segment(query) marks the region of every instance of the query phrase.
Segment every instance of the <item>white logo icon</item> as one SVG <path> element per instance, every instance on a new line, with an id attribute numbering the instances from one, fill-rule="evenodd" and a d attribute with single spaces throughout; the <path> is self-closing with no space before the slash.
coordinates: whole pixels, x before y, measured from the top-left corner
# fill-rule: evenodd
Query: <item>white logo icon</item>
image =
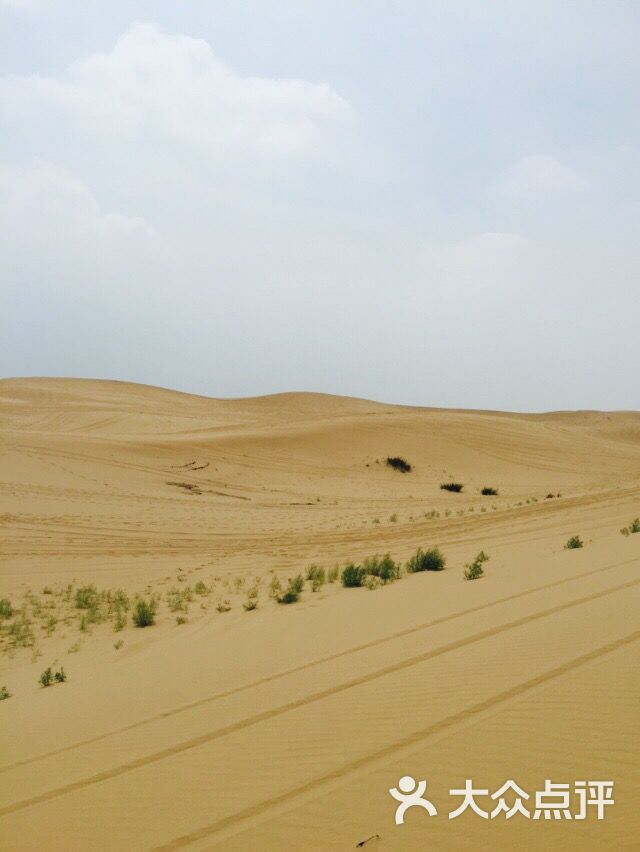
<path id="1" fill-rule="evenodd" d="M 418 783 L 412 776 L 403 776 L 398 783 L 398 788 L 389 788 L 390 795 L 400 803 L 395 814 L 395 824 L 399 825 L 404 823 L 404 814 L 411 807 L 415 806 L 420 807 L 426 810 L 430 816 L 437 816 L 437 809 L 429 800 L 422 798 L 427 788 L 427 780 L 420 780 Z"/>

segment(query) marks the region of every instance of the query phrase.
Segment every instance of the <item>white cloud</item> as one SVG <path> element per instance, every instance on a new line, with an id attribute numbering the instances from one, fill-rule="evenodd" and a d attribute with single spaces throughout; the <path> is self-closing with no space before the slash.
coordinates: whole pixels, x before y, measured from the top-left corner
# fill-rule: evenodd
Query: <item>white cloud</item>
<path id="1" fill-rule="evenodd" d="M 60 257 L 67 253 L 81 253 L 89 261 L 96 250 L 104 252 L 107 247 L 137 246 L 158 251 L 161 243 L 153 228 L 142 218 L 102 210 L 96 199 L 85 185 L 70 173 L 49 163 L 41 161 L 27 164 L 0 164 L 0 228 L 7 252 L 21 257 L 20 252 L 39 253 Z"/>
<path id="2" fill-rule="evenodd" d="M 500 188 L 505 195 L 523 197 L 536 197 L 545 196 L 556 193 L 570 193 L 583 190 L 588 186 L 587 180 L 582 176 L 555 158 L 547 155 L 535 154 L 522 157 L 507 169 L 500 182 Z"/>
<path id="3" fill-rule="evenodd" d="M 110 53 L 91 55 L 74 62 L 61 77 L 27 76 L 7 78 L 0 84 L 0 90 L 8 117 L 37 115 L 43 108 L 60 110 L 91 126 L 124 133 L 141 129 L 164 134 L 179 141 L 226 149 L 247 146 L 253 149 L 290 153 L 308 150 L 321 143 L 326 129 L 333 123 L 346 121 L 351 113 L 350 105 L 327 85 L 292 79 L 275 79 L 238 75 L 219 60 L 206 41 L 182 35 L 172 35 L 161 32 L 155 25 L 138 23 L 131 26 L 118 40 Z"/>

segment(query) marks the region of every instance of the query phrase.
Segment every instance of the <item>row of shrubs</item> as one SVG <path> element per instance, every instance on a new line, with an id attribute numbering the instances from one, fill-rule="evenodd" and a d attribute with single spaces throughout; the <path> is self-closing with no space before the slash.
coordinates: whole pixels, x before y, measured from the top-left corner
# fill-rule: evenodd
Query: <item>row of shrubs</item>
<path id="1" fill-rule="evenodd" d="M 401 456 L 386 457 L 386 464 L 394 469 L 406 474 L 412 470 L 411 464 Z M 456 493 L 462 493 L 465 484 L 457 482 L 447 482 L 440 484 L 440 489 Z M 497 489 L 491 486 L 484 486 L 481 490 L 482 496 L 497 496 L 499 492 Z"/>

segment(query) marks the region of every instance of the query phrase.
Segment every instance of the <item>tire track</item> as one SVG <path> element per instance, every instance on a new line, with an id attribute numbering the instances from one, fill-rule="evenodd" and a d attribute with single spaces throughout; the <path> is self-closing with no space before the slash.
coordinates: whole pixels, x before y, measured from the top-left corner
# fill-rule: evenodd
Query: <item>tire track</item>
<path id="1" fill-rule="evenodd" d="M 119 735 L 205 705 L 284 678 L 323 664 L 406 637 L 438 625 L 546 590 L 593 575 L 610 571 L 639 561 L 635 558 L 578 574 L 528 589 L 434 619 L 381 638 L 357 645 L 339 652 L 260 678 L 256 680 L 177 707 L 102 734 L 10 764 L 0 768 L 0 774 L 42 760 Z"/>
<path id="2" fill-rule="evenodd" d="M 431 736 L 438 734 L 466 721 L 483 712 L 498 707 L 511 699 L 519 697 L 532 689 L 547 683 L 597 659 L 613 652 L 640 639 L 640 629 L 626 636 L 576 658 L 534 678 L 530 679 L 430 725 L 425 728 L 375 752 L 306 782 L 256 805 L 249 806 L 244 809 L 188 834 L 175 838 L 167 843 L 153 848 L 151 852 L 172 852 L 217 833 L 240 821 L 263 814 L 295 797 L 309 792 L 327 783 L 338 781 L 346 775 L 392 756 L 400 749 L 414 745 Z"/>
<path id="3" fill-rule="evenodd" d="M 150 765 L 295 710 L 406 669 L 475 643 L 550 616 L 639 585 L 640 577 L 628 582 L 560 604 L 483 631 L 400 661 L 377 670 L 291 701 L 169 747 L 91 776 L 0 808 L 0 816 L 4 816 L 34 805 L 40 804 L 98 783 L 116 778 L 131 771 Z"/>

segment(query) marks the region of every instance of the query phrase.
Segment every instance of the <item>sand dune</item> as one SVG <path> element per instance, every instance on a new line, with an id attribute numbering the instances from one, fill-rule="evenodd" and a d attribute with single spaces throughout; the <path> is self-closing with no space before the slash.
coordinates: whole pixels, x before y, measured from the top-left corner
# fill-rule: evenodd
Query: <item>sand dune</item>
<path id="1" fill-rule="evenodd" d="M 640 535 L 621 536 L 619 529 L 640 514 L 640 414 L 633 412 L 559 412 L 532 415 L 403 407 L 325 395 L 292 393 L 252 399 L 216 400 L 123 383 L 56 379 L 13 379 L 0 382 L 2 515 L 1 597 L 29 611 L 31 639 L 17 644 L 4 621 L 0 680 L 13 695 L 2 703 L 0 838 L 5 849 L 350 849 L 370 837 L 364 849 L 637 849 L 640 741 L 638 668 L 640 643 Z M 602 821 L 448 818 L 450 788 L 463 787 L 466 778 L 493 791 L 509 777 L 531 793 L 551 780 L 613 779 L 616 801 Z M 447 570 L 415 574 L 373 591 L 327 583 L 313 593 L 307 584 L 298 604 L 283 607 L 268 597 L 273 576 L 285 580 L 314 562 L 326 567 L 389 551 L 399 561 L 432 544 L 447 556 Z M 84 625 L 73 604 L 75 589 L 88 584 L 133 595 L 162 595 L 155 627 L 114 631 L 112 620 Z M 402 826 L 393 825 L 395 805 L 387 791 L 405 774 L 427 779 L 438 818 L 413 809 Z M 491 556 L 480 582 L 464 582 L 461 569 L 481 548 Z M 64 666 L 69 681 L 44 690 L 37 679 L 46 666 Z M 207 590 L 174 612 L 167 602 L 200 581 Z M 383 463 L 390 454 L 406 457 L 413 469 L 404 475 Z M 249 613 L 242 606 L 252 585 L 259 586 L 259 606 Z M 449 479 L 465 483 L 461 495 L 439 489 Z M 576 533 L 586 547 L 568 552 L 563 544 Z M 483 485 L 497 488 L 496 496 L 481 496 Z"/>

